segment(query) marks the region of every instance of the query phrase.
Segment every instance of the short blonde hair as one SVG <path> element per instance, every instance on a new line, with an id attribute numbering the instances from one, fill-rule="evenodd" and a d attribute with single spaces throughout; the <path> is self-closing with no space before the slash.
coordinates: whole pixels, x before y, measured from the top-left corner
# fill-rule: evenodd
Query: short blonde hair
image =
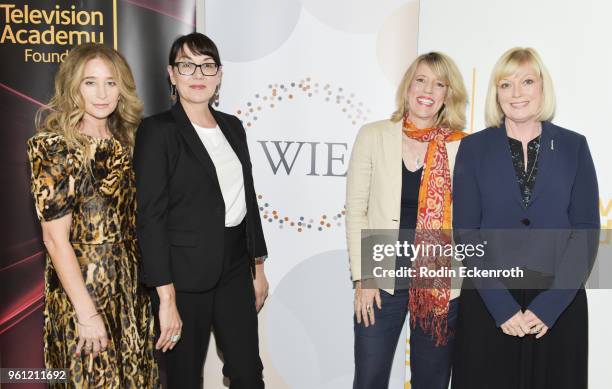
<path id="1" fill-rule="evenodd" d="M 498 101 L 497 91 L 497 87 L 500 80 L 515 73 L 518 67 L 526 64 L 531 66 L 535 72 L 539 75 L 542 81 L 542 102 L 535 120 L 542 121 L 549 121 L 553 119 L 556 107 L 556 102 L 552 80 L 538 53 L 532 48 L 515 47 L 505 52 L 494 66 L 490 80 L 485 105 L 485 122 L 487 127 L 501 127 L 505 116 Z"/>
<path id="2" fill-rule="evenodd" d="M 396 95 L 397 110 L 392 114 L 391 120 L 395 122 L 400 121 L 408 111 L 408 90 L 415 76 L 418 66 L 422 63 L 426 64 L 432 71 L 439 80 L 447 84 L 448 88 L 444 104 L 438 113 L 435 122 L 435 126 L 445 127 L 455 130 L 460 130 L 464 129 L 466 124 L 465 113 L 467 101 L 467 94 L 461 74 L 458 68 L 452 59 L 446 55 L 439 52 L 430 52 L 421 55 L 415 59 L 406 71 L 399 85 Z"/>

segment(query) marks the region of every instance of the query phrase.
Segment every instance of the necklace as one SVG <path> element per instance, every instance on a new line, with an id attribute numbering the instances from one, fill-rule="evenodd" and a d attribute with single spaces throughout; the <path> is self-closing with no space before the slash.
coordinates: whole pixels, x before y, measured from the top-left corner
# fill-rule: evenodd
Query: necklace
<path id="1" fill-rule="evenodd" d="M 412 139 L 417 141 L 421 143 L 425 143 L 428 145 L 433 139 L 432 134 L 439 129 L 437 127 L 419 128 L 409 119 L 408 114 L 406 114 L 402 123 L 403 135 L 408 139 Z M 425 157 L 421 158 L 420 156 L 416 156 L 414 160 L 415 171 L 419 169 L 424 165 L 425 161 Z"/>
<path id="2" fill-rule="evenodd" d="M 525 182 L 526 185 L 530 180 L 532 176 L 534 170 L 538 160 L 540 147 L 541 147 L 541 135 L 539 135 L 537 139 L 537 145 L 536 154 L 533 165 L 532 166 L 530 170 L 530 172 Z"/>
<path id="3" fill-rule="evenodd" d="M 408 137 L 408 136 L 404 130 L 403 133 L 403 153 L 410 154 L 409 148 L 410 146 L 408 142 L 415 139 L 413 139 Z M 418 155 L 414 156 L 414 163 L 415 171 L 422 167 L 424 164 L 424 158 L 422 158 Z M 406 165 L 408 168 L 409 164 L 409 160 L 411 160 L 407 156 L 405 159 Z M 418 154 L 419 152 L 420 151 L 415 150 L 414 153 Z M 417 141 L 417 142 L 422 143 L 424 142 L 421 142 Z"/>
<path id="4" fill-rule="evenodd" d="M 539 156 L 540 144 L 542 132 L 542 128 L 540 123 L 538 126 L 538 130 L 539 134 L 536 138 L 537 140 L 537 145 L 536 154 L 533 165 L 532 166 L 530 170 L 530 172 L 525 182 L 526 185 L 529 182 L 531 178 L 536 165 L 537 165 L 537 161 Z M 515 132 L 511 130 L 513 129 L 507 128 L 507 134 L 514 139 L 520 140 L 520 138 L 516 137 L 517 138 L 512 137 L 513 133 Z M 528 143 L 527 148 L 527 152 L 528 154 L 529 145 Z"/>

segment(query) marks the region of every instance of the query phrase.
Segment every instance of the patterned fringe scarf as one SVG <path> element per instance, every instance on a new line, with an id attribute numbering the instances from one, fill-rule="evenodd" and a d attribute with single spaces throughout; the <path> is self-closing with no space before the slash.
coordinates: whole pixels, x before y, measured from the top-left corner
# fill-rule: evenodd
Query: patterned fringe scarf
<path id="1" fill-rule="evenodd" d="M 467 136 L 465 132 L 444 128 L 434 128 L 418 129 L 405 115 L 403 125 L 403 131 L 409 138 L 424 142 L 429 142 L 425 157 L 425 163 L 419 191 L 417 220 L 414 243 L 427 245 L 434 244 L 446 245 L 451 243 L 451 206 L 452 196 L 451 181 L 446 142 L 455 141 Z M 422 278 L 416 277 L 411 280 L 409 292 L 409 306 L 411 327 L 415 328 L 417 320 L 423 330 L 431 334 L 436 341 L 436 346 L 446 345 L 450 334 L 448 328 L 448 312 L 450 297 L 450 277 Z M 430 270 L 450 269 L 451 261 L 450 256 L 426 257 L 421 256 L 414 260 L 413 267 L 419 268 L 426 267 Z"/>

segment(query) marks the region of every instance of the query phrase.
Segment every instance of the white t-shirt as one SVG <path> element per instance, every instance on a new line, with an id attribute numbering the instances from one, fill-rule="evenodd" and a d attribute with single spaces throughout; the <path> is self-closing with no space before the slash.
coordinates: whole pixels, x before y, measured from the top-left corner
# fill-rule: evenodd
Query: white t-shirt
<path id="1" fill-rule="evenodd" d="M 242 165 L 231 146 L 218 126 L 214 128 L 205 128 L 192 123 L 198 135 L 211 158 L 214 164 L 225 205 L 225 226 L 230 227 L 239 225 L 245 217 L 247 211 L 245 198 L 244 181 L 242 169 Z"/>

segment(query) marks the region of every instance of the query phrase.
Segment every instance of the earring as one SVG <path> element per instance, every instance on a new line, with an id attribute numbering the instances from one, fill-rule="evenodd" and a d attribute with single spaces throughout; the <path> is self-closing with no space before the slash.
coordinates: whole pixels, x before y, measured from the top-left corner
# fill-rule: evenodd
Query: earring
<path id="1" fill-rule="evenodd" d="M 219 84 L 216 88 L 213 97 L 213 105 L 216 107 L 220 106 L 219 105 L 219 93 L 221 85 Z"/>
<path id="2" fill-rule="evenodd" d="M 176 100 L 177 90 L 176 91 L 176 86 L 175 84 L 171 84 L 171 98 L 172 100 Z"/>

